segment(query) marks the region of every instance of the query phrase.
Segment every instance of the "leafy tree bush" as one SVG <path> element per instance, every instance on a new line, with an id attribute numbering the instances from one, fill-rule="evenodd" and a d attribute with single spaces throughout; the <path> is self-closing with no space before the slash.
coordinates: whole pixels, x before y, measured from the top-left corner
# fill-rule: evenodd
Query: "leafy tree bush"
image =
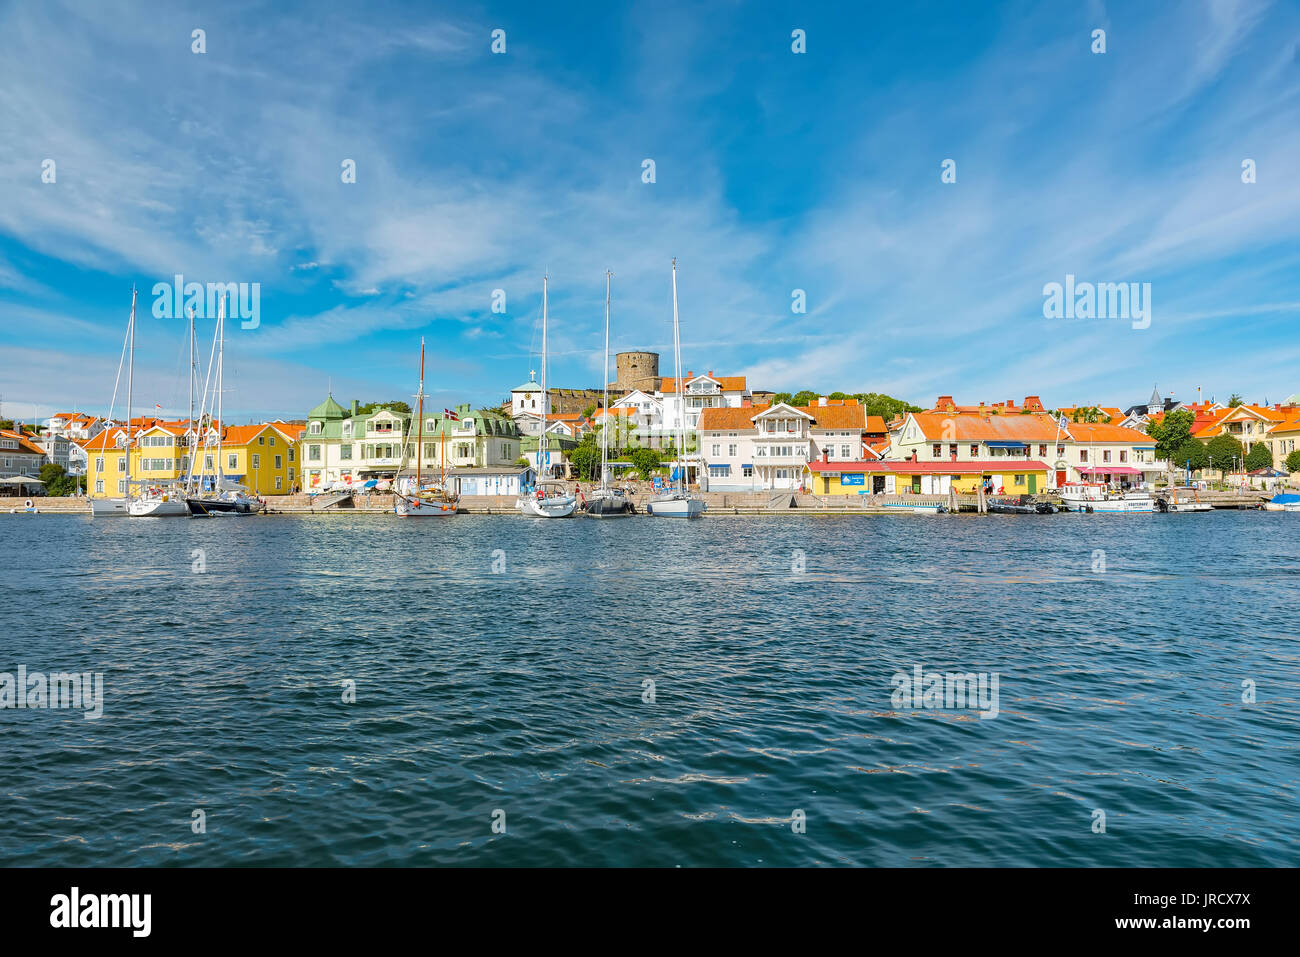
<path id="1" fill-rule="evenodd" d="M 1232 436 L 1224 434 L 1215 437 L 1206 444 L 1210 459 L 1210 467 L 1222 471 L 1231 471 L 1244 457 L 1244 451 L 1240 442 Z"/>
<path id="2" fill-rule="evenodd" d="M 1293 472 L 1300 471 L 1300 448 L 1289 454 L 1285 460 L 1285 464 L 1288 471 Z"/>
<path id="3" fill-rule="evenodd" d="M 658 470 L 661 466 L 660 454 L 657 450 L 649 448 L 638 448 L 631 453 L 631 462 L 641 479 L 648 480 L 654 472 Z"/>
<path id="4" fill-rule="evenodd" d="M 1272 453 L 1265 442 L 1256 442 L 1245 456 L 1245 467 L 1247 471 L 1272 467 L 1273 463 Z"/>
<path id="5" fill-rule="evenodd" d="M 1193 472 L 1204 470 L 1210 466 L 1210 455 L 1205 444 L 1195 438 L 1187 438 L 1169 455 L 1168 460 L 1173 467 L 1177 469 L 1190 468 Z"/>
<path id="6" fill-rule="evenodd" d="M 1174 453 L 1182 448 L 1191 436 L 1191 428 L 1194 423 L 1194 415 L 1190 410 L 1179 409 L 1165 415 L 1162 420 L 1149 422 L 1146 429 L 1148 435 L 1156 440 L 1156 458 L 1172 462 L 1176 465 L 1182 465 L 1182 460 L 1176 458 Z"/>

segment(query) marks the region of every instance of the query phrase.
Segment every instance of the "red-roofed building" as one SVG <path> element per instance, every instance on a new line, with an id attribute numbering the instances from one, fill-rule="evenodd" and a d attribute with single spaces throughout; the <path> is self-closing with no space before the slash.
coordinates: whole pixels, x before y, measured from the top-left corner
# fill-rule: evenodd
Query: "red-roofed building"
<path id="1" fill-rule="evenodd" d="M 783 403 L 763 406 L 706 407 L 701 410 L 698 428 L 698 446 L 703 465 L 702 485 L 711 491 L 744 491 L 762 489 L 797 489 L 808 484 L 810 462 L 862 459 L 868 436 L 868 417 L 855 399 L 835 400 L 822 399 L 816 404 L 797 408 Z M 883 421 L 873 416 L 872 429 L 883 429 Z"/>

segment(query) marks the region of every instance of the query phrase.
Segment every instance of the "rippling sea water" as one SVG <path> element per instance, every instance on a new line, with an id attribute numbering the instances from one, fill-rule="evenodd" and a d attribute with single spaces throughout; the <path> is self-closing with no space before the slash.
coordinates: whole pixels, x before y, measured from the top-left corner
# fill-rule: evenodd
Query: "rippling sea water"
<path id="1" fill-rule="evenodd" d="M 1300 515 L 1220 512 L 1204 515 L 774 517 L 603 521 L 474 516 L 422 523 L 375 515 L 284 516 L 196 521 L 0 515 L 0 670 L 103 672 L 105 717 L 94 722 L 71 710 L 0 710 L 0 863 L 28 865 L 1183 865 L 1294 865 L 1300 845 L 1296 782 L 1300 759 Z M 892 675 L 926 670 L 999 673 L 1000 715 L 983 721 L 969 711 L 894 710 Z M 193 810 L 205 811 L 207 833 L 191 832 Z M 1244 680 L 1256 682 L 1257 703 L 1242 703 Z M 1106 812 L 1106 833 L 1093 833 L 1094 810 Z M 343 703 L 344 681 L 356 681 L 356 703 Z M 796 808 L 806 815 L 806 834 L 791 828 Z M 492 832 L 495 811 L 505 811 L 505 834 Z"/>

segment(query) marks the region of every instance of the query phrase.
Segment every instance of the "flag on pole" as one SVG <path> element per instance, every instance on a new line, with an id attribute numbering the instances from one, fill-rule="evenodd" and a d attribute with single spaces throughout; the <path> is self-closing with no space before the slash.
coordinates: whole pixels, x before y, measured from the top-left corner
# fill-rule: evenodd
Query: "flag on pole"
<path id="1" fill-rule="evenodd" d="M 1059 418 L 1058 425 L 1059 429 L 1068 429 L 1068 421 L 1065 415 L 1061 414 Z"/>
<path id="2" fill-rule="evenodd" d="M 452 421 L 459 421 L 459 417 L 458 414 L 448 409 L 444 408 L 444 417 Z"/>

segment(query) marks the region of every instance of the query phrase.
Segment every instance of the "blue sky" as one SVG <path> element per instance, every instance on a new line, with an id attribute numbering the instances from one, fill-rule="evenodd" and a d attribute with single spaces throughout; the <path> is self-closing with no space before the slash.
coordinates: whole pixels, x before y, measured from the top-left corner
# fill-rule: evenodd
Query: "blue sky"
<path id="1" fill-rule="evenodd" d="M 261 283 L 260 327 L 229 330 L 226 407 L 230 418 L 302 415 L 332 387 L 340 400 L 404 397 L 414 391 L 419 337 L 429 340 L 428 381 L 437 401 L 497 402 L 538 364 L 541 274 L 551 274 L 551 381 L 560 386 L 600 383 L 605 268 L 614 270 L 614 349 L 660 348 L 671 372 L 670 259 L 678 257 L 684 364 L 692 370 L 747 375 L 753 388 L 887 391 L 926 405 L 942 392 L 973 403 L 1039 394 L 1049 404 L 1130 404 L 1160 391 L 1276 401 L 1300 389 L 1300 8 L 1294 2 L 714 4 L 135 3 L 0 3 L 0 399 L 5 417 L 108 408 L 132 284 L 141 288 L 136 405 L 184 408 L 184 321 L 153 318 L 151 286 L 180 272 L 188 281 Z M 1044 283 L 1080 280 L 1152 283 L 1152 324 L 1043 318 Z M 506 30 L 506 53 L 490 52 L 492 30 Z M 807 313 L 791 313 L 792 290 L 806 291 Z M 806 30 L 807 53 L 791 52 L 793 29 Z M 1092 30 L 1106 30 L 1106 53 L 1091 53 Z M 342 160 L 356 161 L 356 183 L 341 183 Z M 943 160 L 956 160 L 957 182 L 941 183 Z M 41 183 L 42 160 L 56 161 L 56 182 Z M 191 52 L 193 29 L 206 31 L 206 53 Z M 1257 183 L 1240 180 L 1245 158 L 1256 161 Z M 656 161 L 656 183 L 642 183 L 643 159 Z M 490 311 L 496 288 L 506 290 L 506 313 Z"/>

